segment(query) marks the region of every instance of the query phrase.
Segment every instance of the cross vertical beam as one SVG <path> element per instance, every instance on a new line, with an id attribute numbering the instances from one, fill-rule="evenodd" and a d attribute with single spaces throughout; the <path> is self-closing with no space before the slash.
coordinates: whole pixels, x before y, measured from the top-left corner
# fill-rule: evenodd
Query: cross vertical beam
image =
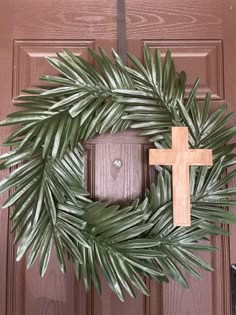
<path id="1" fill-rule="evenodd" d="M 212 165 L 212 150 L 208 149 L 188 149 L 188 127 L 172 127 L 172 149 L 149 149 L 149 165 L 172 165 L 172 179 L 173 201 L 173 210 L 174 226 L 191 226 L 190 200 L 190 189 L 189 166 L 192 165 Z"/>

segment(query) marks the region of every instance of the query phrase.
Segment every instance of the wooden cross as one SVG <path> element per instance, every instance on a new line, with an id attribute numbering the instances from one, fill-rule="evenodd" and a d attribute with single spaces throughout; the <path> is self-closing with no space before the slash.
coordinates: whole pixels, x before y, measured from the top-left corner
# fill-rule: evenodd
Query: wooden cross
<path id="1" fill-rule="evenodd" d="M 172 165 L 172 177 L 173 199 L 173 210 L 174 226 L 191 226 L 190 200 L 190 193 L 189 170 L 189 165 L 212 165 L 212 150 L 208 149 L 188 149 L 188 127 L 172 127 L 172 149 L 149 149 L 149 165 Z"/>

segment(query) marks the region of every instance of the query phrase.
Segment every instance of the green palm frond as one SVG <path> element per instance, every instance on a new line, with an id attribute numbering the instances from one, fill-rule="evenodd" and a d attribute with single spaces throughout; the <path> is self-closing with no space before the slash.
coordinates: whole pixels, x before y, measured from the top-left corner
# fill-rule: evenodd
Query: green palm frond
<path id="1" fill-rule="evenodd" d="M 24 90 L 25 95 L 19 97 L 14 104 L 22 110 L 9 114 L 0 126 L 15 125 L 20 127 L 6 139 L 3 145 L 12 147 L 10 151 L 0 156 L 0 169 L 10 169 L 9 175 L 0 182 L 0 192 L 12 191 L 3 207 L 11 207 L 12 230 L 15 234 L 14 244 L 18 244 L 17 261 L 27 254 L 27 267 L 31 266 L 39 256 L 40 275 L 44 275 L 49 262 L 52 246 L 55 246 L 59 265 L 62 271 L 66 273 L 66 256 L 72 261 L 78 279 L 83 279 L 88 291 L 92 282 L 101 294 L 100 270 L 111 288 L 121 300 L 124 300 L 124 289 L 134 298 L 134 287 L 143 293 L 148 294 L 143 277 L 153 278 L 161 283 L 170 277 L 183 286 L 188 287 L 183 271 L 186 271 L 196 278 L 200 278 L 199 269 L 213 270 L 208 264 L 197 256 L 196 251 L 212 251 L 216 248 L 210 245 L 209 236 L 230 234 L 220 224 L 236 223 L 236 215 L 228 211 L 227 207 L 236 205 L 236 190 L 227 186 L 236 174 L 231 167 L 235 165 L 234 140 L 236 128 L 228 126 L 233 114 L 228 112 L 225 104 L 219 107 L 213 113 L 210 107 L 210 94 L 206 95 L 203 106 L 199 105 L 196 96 L 199 78 L 194 84 L 187 98 L 185 98 L 185 86 L 186 76 L 184 72 L 176 73 L 175 66 L 169 50 L 163 63 L 158 49 L 154 53 L 145 45 L 144 50 L 144 64 L 129 53 L 131 67 L 126 66 L 116 52 L 112 49 L 112 59 L 100 48 L 99 54 L 89 49 L 92 60 L 97 67 L 67 50 L 58 54 L 57 58 L 48 58 L 49 63 L 59 72 L 59 76 L 45 76 L 41 79 L 51 85 L 37 90 Z M 157 183 L 152 183 L 142 202 L 136 201 L 127 207 L 98 201 L 93 203 L 85 187 L 84 176 L 84 151 L 81 143 L 97 134 L 109 131 L 113 133 L 124 130 L 130 127 L 139 130 L 141 136 L 146 136 L 158 149 L 171 147 L 171 126 L 185 126 L 189 129 L 189 148 L 208 148 L 213 150 L 214 167 L 194 166 L 190 169 L 191 212 L 192 227 L 174 227 L 173 222 L 172 195 L 172 178 L 171 167 L 155 166 L 158 172 Z"/>
<path id="2" fill-rule="evenodd" d="M 163 253 L 167 256 L 155 258 L 158 264 L 165 274 L 169 276 L 186 288 L 189 286 L 181 270 L 185 270 L 193 276 L 200 278 L 200 275 L 196 268 L 201 268 L 209 271 L 213 269 L 205 262 L 198 257 L 194 252 L 198 250 L 205 251 L 212 251 L 217 249 L 208 243 L 199 244 L 198 241 L 204 240 L 206 234 L 218 235 L 221 234 L 228 235 L 227 231 L 209 222 L 229 223 L 236 222 L 236 216 L 222 208 L 214 206 L 210 203 L 210 212 L 208 204 L 205 209 L 204 204 L 192 201 L 192 226 L 188 228 L 184 227 L 176 227 L 173 225 L 172 208 L 171 177 L 169 172 L 165 171 L 158 175 L 158 180 L 157 185 L 152 184 L 150 191 L 147 191 L 147 196 L 149 200 L 151 212 L 147 222 L 152 223 L 153 226 L 148 233 L 149 237 L 160 242 L 156 249 Z M 208 184 L 208 177 L 205 176 L 202 180 L 202 185 Z"/>
<path id="3" fill-rule="evenodd" d="M 95 272 L 98 265 L 112 290 L 123 300 L 123 295 L 121 287 L 122 285 L 132 297 L 134 295 L 132 285 L 147 295 L 147 290 L 143 281 L 138 274 L 143 271 L 151 276 L 154 275 L 162 278 L 164 276 L 160 268 L 156 268 L 155 265 L 150 263 L 150 259 L 158 256 L 163 256 L 163 254 L 157 250 L 152 248 L 158 244 L 158 241 L 141 238 L 141 235 L 150 229 L 151 224 L 144 222 L 145 216 L 142 210 L 142 204 L 135 209 L 133 206 L 122 208 L 116 205 L 109 205 L 99 202 L 87 206 L 83 218 L 88 224 L 87 234 L 91 241 L 91 247 L 85 250 L 84 259 L 85 257 L 84 266 L 86 266 L 86 274 L 82 266 L 75 265 L 75 268 L 81 268 L 81 274 L 85 281 L 86 288 L 89 289 L 90 285 L 90 278 L 93 279 L 96 288 L 100 291 L 100 283 L 99 278 Z M 91 256 L 96 258 L 91 265 Z"/>

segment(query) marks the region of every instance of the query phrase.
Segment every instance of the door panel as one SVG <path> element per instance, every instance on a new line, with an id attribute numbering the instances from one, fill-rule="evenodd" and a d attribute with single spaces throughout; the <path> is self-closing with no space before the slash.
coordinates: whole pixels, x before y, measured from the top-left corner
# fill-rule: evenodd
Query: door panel
<path id="1" fill-rule="evenodd" d="M 58 72 L 52 67 L 49 67 L 47 61 L 45 57 L 56 57 L 56 52 L 60 52 L 66 48 L 89 61 L 91 61 L 91 59 L 88 52 L 88 48 L 95 48 L 95 40 L 69 40 L 63 41 L 55 40 L 51 41 L 47 40 L 14 40 L 14 49 L 13 56 L 14 60 L 13 69 L 14 70 L 13 77 L 13 99 L 20 95 L 20 91 L 26 89 L 33 88 L 42 85 L 42 81 L 38 78 L 46 73 L 49 75 L 54 75 Z"/>
<path id="2" fill-rule="evenodd" d="M 229 227 L 232 234 L 231 238 L 220 237 L 211 241 L 219 247 L 219 252 L 200 256 L 213 264 L 215 273 L 201 272 L 204 280 L 198 281 L 188 277 L 191 290 L 183 289 L 173 282 L 161 286 L 151 281 L 146 280 L 150 291 L 150 297 L 143 297 L 139 292 L 136 299 L 127 298 L 125 303 L 120 302 L 103 280 L 103 294 L 100 298 L 93 288 L 87 295 L 82 284 L 77 284 L 72 267 L 69 263 L 66 277 L 60 273 L 55 255 L 52 255 L 47 273 L 42 280 L 39 275 L 37 262 L 27 272 L 25 260 L 15 263 L 15 250 L 12 246 L 12 238 L 9 234 L 8 213 L 4 209 L 0 214 L 0 246 L 1 268 L 0 295 L 1 315 L 111 315 L 125 314 L 134 315 L 230 315 L 230 283 L 229 278 L 230 264 L 236 262 L 236 251 L 233 245 L 236 240 L 236 226 Z M 83 3 L 75 0 L 44 0 L 36 2 L 31 0 L 1 0 L 0 5 L 0 70 L 1 119 L 14 109 L 11 101 L 20 94 L 20 90 L 42 84 L 38 79 L 39 75 L 55 73 L 45 60 L 45 56 L 55 56 L 57 52 L 67 48 L 90 61 L 87 49 L 89 47 L 96 49 L 101 46 L 110 54 L 110 47 L 117 48 L 117 23 L 116 0 L 100 1 L 90 0 Z M 236 73 L 236 42 L 232 34 L 235 28 L 236 2 L 227 0 L 198 0 L 194 2 L 190 0 L 144 0 L 126 0 L 127 39 L 128 49 L 143 61 L 143 47 L 146 42 L 152 49 L 159 48 L 163 57 L 169 47 L 172 51 L 178 71 L 185 69 L 188 76 L 188 92 L 198 75 L 201 79 L 197 96 L 201 101 L 207 91 L 211 91 L 215 106 L 226 100 L 229 104 L 231 110 L 235 110 L 236 91 L 235 87 Z M 136 132 L 129 131 L 113 135 L 103 135 L 86 142 L 87 160 L 86 176 L 88 188 L 94 198 L 113 201 L 129 201 L 138 197 L 143 198 L 145 188 L 153 178 L 153 169 L 147 166 L 148 149 L 150 146 L 145 139 L 138 137 Z M 10 128 L 1 128 L 0 142 L 11 132 Z M 119 158 L 123 164 L 120 169 L 115 169 L 112 162 Z M 1 203 L 7 197 L 2 194 Z"/>

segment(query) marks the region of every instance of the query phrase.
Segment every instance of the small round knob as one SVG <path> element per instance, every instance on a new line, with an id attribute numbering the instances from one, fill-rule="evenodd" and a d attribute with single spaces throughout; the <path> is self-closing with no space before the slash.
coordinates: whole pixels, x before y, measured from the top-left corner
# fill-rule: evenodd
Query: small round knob
<path id="1" fill-rule="evenodd" d="M 115 159 L 113 162 L 113 167 L 117 169 L 119 169 L 123 166 L 123 162 L 119 159 Z"/>

